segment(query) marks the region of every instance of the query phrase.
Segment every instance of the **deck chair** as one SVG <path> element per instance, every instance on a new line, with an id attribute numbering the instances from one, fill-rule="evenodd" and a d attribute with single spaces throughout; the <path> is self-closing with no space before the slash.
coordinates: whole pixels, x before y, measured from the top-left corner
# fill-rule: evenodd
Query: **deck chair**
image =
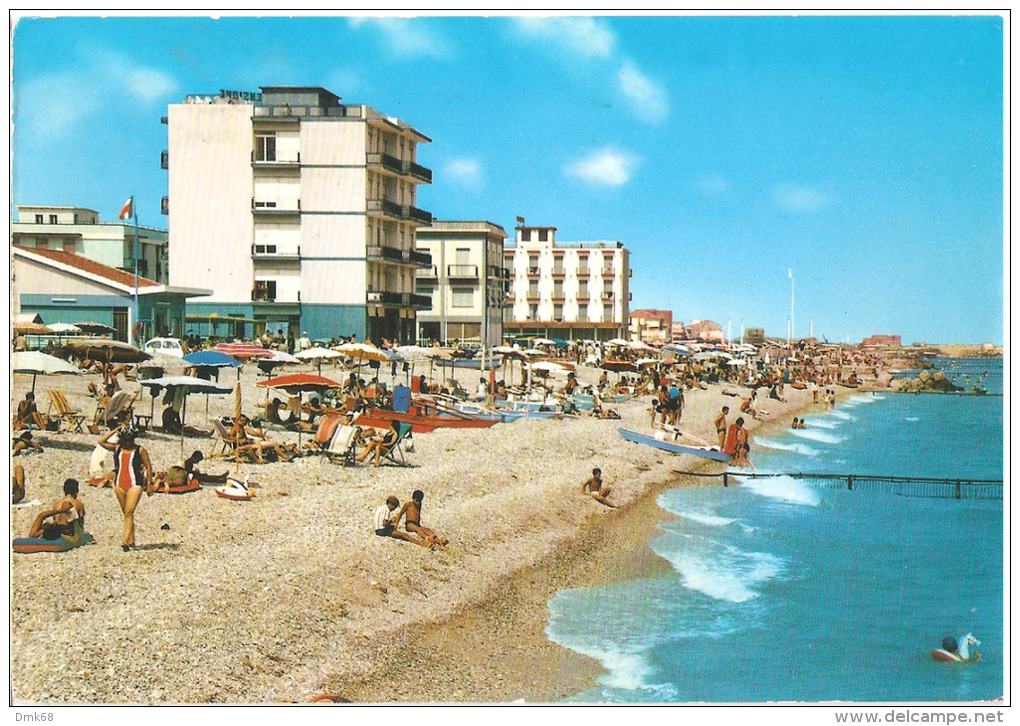
<path id="1" fill-rule="evenodd" d="M 404 442 L 410 438 L 412 425 L 404 422 L 396 422 L 395 426 L 397 433 L 397 437 L 393 444 L 387 449 L 382 452 L 380 463 L 384 463 L 389 462 L 397 466 L 408 466 L 404 456 L 404 450 L 403 446 Z"/>
<path id="2" fill-rule="evenodd" d="M 327 415 L 322 418 L 311 441 L 307 442 L 304 446 L 305 452 L 310 454 L 327 452 L 336 431 L 342 419 L 340 415 Z"/>
<path id="3" fill-rule="evenodd" d="M 48 392 L 51 402 L 52 409 L 59 421 L 74 427 L 75 432 L 83 433 L 82 426 L 87 416 L 77 409 L 71 409 L 63 392 L 55 390 L 49 390 Z"/>
<path id="4" fill-rule="evenodd" d="M 219 419 L 211 419 L 210 421 L 213 427 L 213 445 L 207 458 L 230 457 L 236 456 L 239 443 L 232 437 L 227 429 Z"/>
<path id="5" fill-rule="evenodd" d="M 342 459 L 344 465 L 351 465 L 355 463 L 356 457 L 356 442 L 360 427 L 349 425 L 341 425 L 336 427 L 333 436 L 324 452 L 328 460 L 332 461 L 336 458 Z"/>

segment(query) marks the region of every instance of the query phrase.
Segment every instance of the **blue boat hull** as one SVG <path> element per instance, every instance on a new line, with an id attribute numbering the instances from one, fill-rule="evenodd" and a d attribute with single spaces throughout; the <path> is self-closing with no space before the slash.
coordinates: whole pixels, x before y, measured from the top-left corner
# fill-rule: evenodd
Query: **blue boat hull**
<path id="1" fill-rule="evenodd" d="M 618 432 L 628 441 L 646 445 L 675 454 L 686 454 L 727 463 L 730 459 L 730 455 L 722 451 L 682 445 L 675 442 L 659 440 L 653 437 L 618 427 Z"/>

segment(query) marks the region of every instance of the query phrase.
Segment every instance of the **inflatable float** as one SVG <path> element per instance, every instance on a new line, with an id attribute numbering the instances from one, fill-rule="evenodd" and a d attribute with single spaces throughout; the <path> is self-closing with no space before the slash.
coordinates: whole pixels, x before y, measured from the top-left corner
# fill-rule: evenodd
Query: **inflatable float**
<path id="1" fill-rule="evenodd" d="M 29 537 L 17 538 L 13 539 L 13 552 L 27 554 L 45 552 L 64 552 L 92 542 L 94 538 L 90 533 L 81 532 L 72 537 L 62 536 L 55 540 Z"/>
<path id="2" fill-rule="evenodd" d="M 976 651 L 970 652 L 969 645 L 980 645 L 980 642 L 969 633 L 960 639 L 959 647 L 957 649 L 957 641 L 950 637 L 945 638 L 942 643 L 943 647 L 938 649 L 932 649 L 931 654 L 933 660 L 940 662 L 949 662 L 964 663 L 977 661 L 981 656 L 980 652 Z"/>
<path id="3" fill-rule="evenodd" d="M 226 484 L 215 488 L 214 491 L 217 496 L 234 501 L 250 501 L 254 496 L 245 483 L 238 481 L 234 479 L 228 478 Z"/>

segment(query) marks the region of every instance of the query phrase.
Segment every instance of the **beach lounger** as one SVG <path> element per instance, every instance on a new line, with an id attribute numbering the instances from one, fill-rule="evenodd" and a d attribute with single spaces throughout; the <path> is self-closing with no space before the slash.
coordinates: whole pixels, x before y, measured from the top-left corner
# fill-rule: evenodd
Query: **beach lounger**
<path id="1" fill-rule="evenodd" d="M 324 452 L 331 462 L 334 458 L 341 458 L 345 465 L 354 464 L 356 459 L 356 439 L 361 427 L 349 425 L 336 426 L 333 436 Z"/>
<path id="2" fill-rule="evenodd" d="M 323 417 L 312 439 L 304 445 L 305 453 L 311 454 L 328 452 L 331 446 L 331 443 L 340 424 L 343 419 L 338 415 L 328 415 Z"/>
<path id="3" fill-rule="evenodd" d="M 227 429 L 219 419 L 211 419 L 213 430 L 213 445 L 207 458 L 216 458 L 220 457 L 225 458 L 236 456 L 239 443 L 232 437 Z"/>
<path id="4" fill-rule="evenodd" d="M 71 409 L 63 392 L 55 390 L 48 391 L 52 406 L 51 410 L 55 410 L 55 414 L 59 421 L 74 427 L 75 432 L 83 433 L 82 426 L 87 416 L 77 409 Z"/>

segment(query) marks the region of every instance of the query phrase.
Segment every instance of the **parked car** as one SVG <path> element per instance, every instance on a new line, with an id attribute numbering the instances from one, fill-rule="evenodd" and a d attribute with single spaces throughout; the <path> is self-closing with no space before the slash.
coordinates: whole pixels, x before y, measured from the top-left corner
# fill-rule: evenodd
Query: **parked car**
<path id="1" fill-rule="evenodd" d="M 143 348 L 144 352 L 151 354 L 158 353 L 180 358 L 186 354 L 181 340 L 177 338 L 153 338 L 146 342 Z"/>

